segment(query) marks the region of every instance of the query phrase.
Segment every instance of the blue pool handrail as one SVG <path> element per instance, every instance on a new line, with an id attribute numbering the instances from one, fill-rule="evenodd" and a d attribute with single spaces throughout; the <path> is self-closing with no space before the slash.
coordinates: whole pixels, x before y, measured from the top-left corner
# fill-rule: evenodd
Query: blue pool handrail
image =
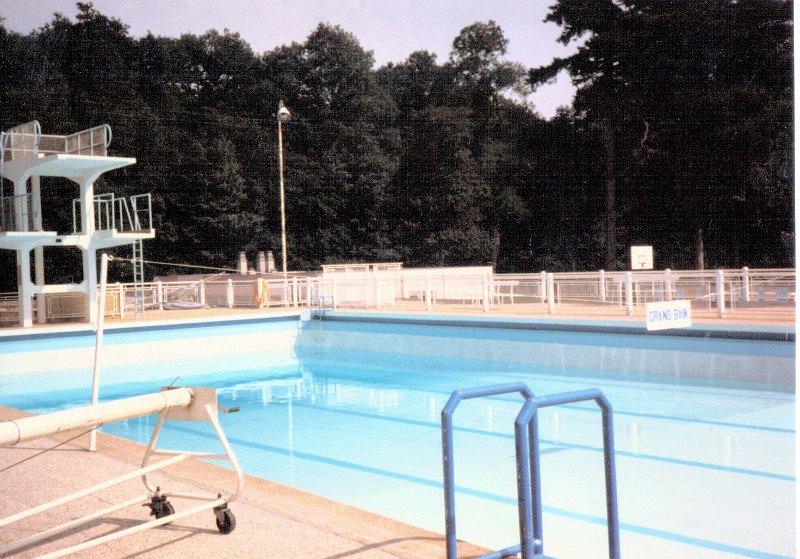
<path id="1" fill-rule="evenodd" d="M 476 558 L 481 559 L 499 559 L 520 554 L 523 559 L 549 559 L 544 555 L 541 495 L 539 440 L 538 433 L 538 409 L 553 406 L 592 400 L 601 408 L 602 421 L 609 559 L 620 559 L 620 553 L 612 406 L 600 389 L 589 389 L 537 397 L 525 383 L 519 382 L 454 391 L 442 411 L 442 433 L 447 559 L 457 559 L 457 549 L 452 415 L 462 400 L 519 392 L 526 399 L 515 421 L 515 435 L 520 543 Z"/>
<path id="2" fill-rule="evenodd" d="M 514 393 L 519 393 L 528 401 L 536 396 L 525 383 L 517 382 L 454 391 L 441 412 L 442 424 L 442 447 L 444 478 L 446 541 L 447 559 L 457 559 L 457 549 L 455 495 L 455 480 L 453 451 L 454 447 L 453 436 L 452 415 L 462 400 Z M 503 557 L 513 556 L 520 552 L 521 548 L 520 543 L 515 545 L 483 556 L 475 559 L 499 559 Z M 534 446 L 533 441 L 529 441 L 529 446 Z M 529 472 L 528 480 L 533 474 Z"/>
<path id="3" fill-rule="evenodd" d="M 540 408 L 594 400 L 601 409 L 602 421 L 607 523 L 609 559 L 620 559 L 619 531 L 613 425 L 613 408 L 600 389 L 587 389 L 583 390 L 529 398 L 525 402 L 515 421 L 515 437 L 517 452 L 518 498 L 522 558 L 543 556 L 543 548 L 539 442 L 538 437 L 537 413 Z"/>

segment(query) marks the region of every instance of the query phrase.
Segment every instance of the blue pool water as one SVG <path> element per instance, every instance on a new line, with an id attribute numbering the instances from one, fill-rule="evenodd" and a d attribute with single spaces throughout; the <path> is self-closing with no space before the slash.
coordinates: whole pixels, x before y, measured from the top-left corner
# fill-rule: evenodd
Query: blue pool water
<path id="1" fill-rule="evenodd" d="M 246 472 L 436 531 L 444 531 L 441 453 L 440 412 L 453 390 L 523 380 L 539 395 L 593 387 L 602 389 L 614 407 L 623 557 L 776 558 L 795 557 L 795 398 L 793 385 L 743 382 L 741 376 L 691 374 L 691 364 L 713 353 L 715 363 L 726 363 L 730 354 L 774 364 L 776 359 L 793 359 L 793 343 L 775 347 L 744 341 L 607 337 L 594 333 L 544 332 L 536 336 L 515 330 L 420 325 L 399 327 L 360 323 L 352 324 L 308 324 L 293 343 L 297 361 L 261 366 L 262 357 L 237 361 L 236 369 L 183 373 L 179 385 L 216 385 L 220 404 L 242 410 L 222 418 L 222 424 Z M 602 447 L 599 410 L 589 403 L 540 411 L 545 552 L 561 559 L 603 556 L 606 552 Z M 516 395 L 464 401 L 455 414 L 458 537 L 495 549 L 517 542 L 513 422 L 522 401 Z M 4 404 L 40 411 L 85 404 L 85 387 L 42 394 L 20 390 L 3 394 Z M 217 448 L 211 429 L 202 423 L 172 422 L 166 426 L 158 446 L 196 450 Z M 107 426 L 104 431 L 145 443 L 155 420 L 147 416 Z M 126 377 L 126 382 L 103 386 L 104 399 L 150 391 L 153 386 Z M 644 354 L 618 352 L 630 347 L 673 356 L 673 364 L 654 363 L 652 375 L 640 364 Z M 475 345 L 478 338 L 505 346 L 505 356 Z M 576 352 L 585 352 L 596 367 L 570 362 Z M 524 347 L 543 363 L 536 366 L 518 353 Z"/>

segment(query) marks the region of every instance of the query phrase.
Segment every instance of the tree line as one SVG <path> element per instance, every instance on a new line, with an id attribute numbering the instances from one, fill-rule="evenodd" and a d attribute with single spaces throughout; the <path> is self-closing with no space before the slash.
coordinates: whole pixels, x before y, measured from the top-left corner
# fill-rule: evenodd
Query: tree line
<path id="1" fill-rule="evenodd" d="M 576 54 L 535 69 L 506 60 L 508 41 L 495 21 L 478 22 L 461 30 L 446 62 L 421 49 L 402 62 L 379 67 L 351 32 L 323 22 L 305 39 L 258 55 L 235 31 L 132 38 L 124 22 L 103 15 L 89 3 L 78 2 L 74 21 L 58 13 L 41 29 L 24 36 L 0 26 L 0 125 L 4 129 L 36 118 L 45 133 L 69 133 L 106 122 L 113 128 L 112 154 L 136 157 L 139 163 L 100 178 L 95 192 L 153 193 L 156 239 L 145 244 L 146 259 L 231 267 L 240 251 L 273 250 L 279 262 L 280 223 L 276 110 L 282 99 L 294 117 L 283 128 L 289 269 L 317 269 L 320 264 L 363 261 L 402 261 L 408 266 L 494 264 L 499 272 L 566 271 L 627 268 L 629 245 L 654 245 L 657 268 L 793 266 L 792 53 L 792 7 L 785 0 L 556 0 L 546 19 L 562 28 L 561 43 L 579 42 Z M 566 69 L 578 89 L 574 103 L 545 121 L 525 95 Z M 48 178 L 42 199 L 46 229 L 70 229 L 73 185 Z M 1 289 L 15 290 L 13 255 L 0 250 Z M 55 260 L 47 281 L 76 274 L 77 262 Z"/>

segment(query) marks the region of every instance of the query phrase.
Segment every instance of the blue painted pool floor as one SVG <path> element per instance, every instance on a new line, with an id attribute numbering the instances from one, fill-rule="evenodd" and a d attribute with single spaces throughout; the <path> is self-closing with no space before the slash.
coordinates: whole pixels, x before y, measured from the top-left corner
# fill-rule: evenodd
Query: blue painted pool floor
<path id="1" fill-rule="evenodd" d="M 780 558 L 795 557 L 795 399 L 793 394 L 710 386 L 646 383 L 622 379 L 596 381 L 578 377 L 558 377 L 543 373 L 456 372 L 442 373 L 309 366 L 277 374 L 250 372 L 238 379 L 216 380 L 221 405 L 241 407 L 239 413 L 222 417 L 223 426 L 246 472 L 439 532 L 444 532 L 442 484 L 440 412 L 453 389 L 524 380 L 539 395 L 599 386 L 614 406 L 622 549 L 623 557 Z M 545 552 L 561 559 L 599 557 L 606 553 L 605 514 L 600 413 L 588 403 L 540 411 Z M 522 400 L 511 396 L 464 402 L 455 414 L 458 537 L 496 550 L 518 542 L 514 461 L 513 422 Z M 163 432 L 161 445 L 170 448 L 211 444 L 212 432 L 202 424 L 175 422 Z M 151 416 L 104 427 L 106 432 L 145 441 L 155 423 Z"/>

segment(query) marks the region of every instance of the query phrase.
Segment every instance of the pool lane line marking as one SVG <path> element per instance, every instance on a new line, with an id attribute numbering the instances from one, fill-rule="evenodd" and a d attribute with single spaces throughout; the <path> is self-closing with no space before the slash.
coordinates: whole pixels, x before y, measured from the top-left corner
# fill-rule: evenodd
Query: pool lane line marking
<path id="1" fill-rule="evenodd" d="M 442 482 L 389 470 L 336 459 L 301 451 L 296 451 L 241 439 L 234 437 L 228 437 L 230 443 L 252 448 L 271 453 L 320 463 L 379 476 L 391 478 L 438 489 L 444 488 Z M 633 524 L 621 521 L 619 529 L 648 536 L 703 548 L 737 554 L 754 559 L 792 559 L 791 557 L 734 546 L 727 544 Z M 542 510 L 547 513 L 571 519 L 606 526 L 607 522 L 605 518 L 551 506 L 543 505 Z M 456 485 L 455 489 L 459 493 L 517 507 L 518 502 L 516 498 L 507 497 L 484 491 Z M 215 439 L 214 435 L 186 427 L 178 427 L 173 424 L 168 427 L 173 430 L 192 434 L 209 439 Z"/>
<path id="2" fill-rule="evenodd" d="M 779 480 L 795 482 L 796 476 L 776 473 L 688 460 L 622 450 L 617 449 L 615 452 L 617 456 L 653 461 L 697 468 Z M 420 427 L 441 429 L 440 424 L 416 420 L 371 414 L 349 410 L 343 410 L 332 408 L 323 408 L 295 402 L 292 406 L 332 413 L 341 414 L 380 420 L 397 422 Z M 582 450 L 592 452 L 601 452 L 603 448 L 573 443 L 567 443 L 550 439 L 541 438 L 539 442 L 556 447 L 573 450 Z M 512 440 L 514 436 L 510 434 L 493 432 L 472 428 L 455 426 L 454 431 Z"/>
<path id="3" fill-rule="evenodd" d="M 795 434 L 795 429 L 765 426 L 761 425 L 745 424 L 713 420 L 708 420 L 697 418 L 680 418 L 675 416 L 671 416 L 639 412 L 619 411 L 614 409 L 614 416 L 618 415 L 654 419 L 661 419 L 669 421 L 700 424 L 734 428 L 772 432 L 776 433 Z M 565 405 L 564 408 L 578 411 L 591 412 L 597 412 L 597 409 L 575 406 Z"/>
<path id="4" fill-rule="evenodd" d="M 614 408 L 614 415 L 619 415 L 660 419 L 678 422 L 717 425 L 727 427 L 794 434 L 795 428 L 785 428 L 717 421 L 666 415 L 648 414 L 641 412 L 633 412 L 621 410 Z M 773 401 L 780 404 L 794 404 L 794 398 L 756 398 L 745 395 L 726 395 L 729 397 L 735 397 L 739 399 L 755 399 Z M 514 403 L 522 400 L 499 396 L 486 397 L 486 400 L 507 403 Z M 419 390 L 420 393 L 431 394 L 436 394 L 449 397 L 452 392 Z M 563 408 L 585 411 L 597 410 L 595 408 L 566 405 Z M 385 388 L 397 388 L 394 386 L 388 386 Z M 580 383 L 584 385 L 587 383 Z"/>

